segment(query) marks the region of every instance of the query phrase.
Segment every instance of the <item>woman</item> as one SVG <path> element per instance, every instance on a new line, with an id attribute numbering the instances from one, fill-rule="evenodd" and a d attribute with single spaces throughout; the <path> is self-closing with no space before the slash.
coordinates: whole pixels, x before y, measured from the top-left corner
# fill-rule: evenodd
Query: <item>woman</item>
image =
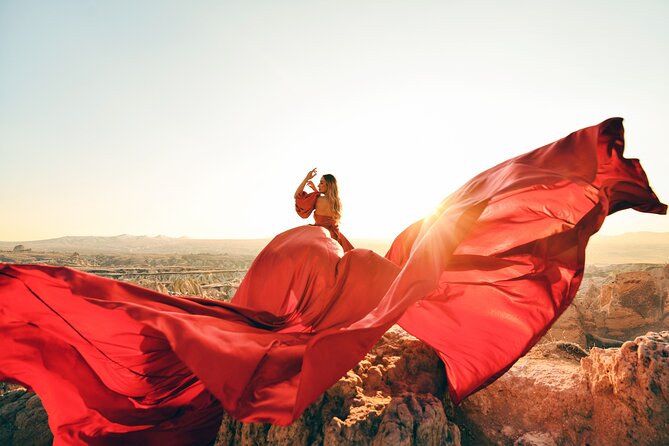
<path id="1" fill-rule="evenodd" d="M 315 225 L 323 227 L 328 230 L 332 238 L 338 242 L 346 252 L 353 249 L 352 244 L 340 233 L 338 224 L 341 217 L 341 211 L 342 207 L 338 192 L 337 180 L 332 174 L 323 174 L 317 188 L 314 184 L 312 180 L 317 174 L 317 169 L 315 168 L 308 172 L 304 179 L 298 187 L 294 195 L 295 201 L 295 211 L 303 218 L 307 218 L 314 212 Z M 308 185 L 314 192 L 307 194 L 303 189 Z"/>
<path id="2" fill-rule="evenodd" d="M 387 260 L 367 250 L 353 250 L 353 246 L 339 231 L 338 222 L 341 215 L 341 206 L 335 176 L 324 174 L 317 187 L 311 180 L 318 174 L 315 168 L 309 171 L 294 193 L 296 212 L 303 218 L 308 218 L 313 212 L 315 224 L 296 227 L 279 234 L 258 254 L 235 294 L 232 303 L 268 313 L 279 318 L 271 323 L 276 330 L 298 332 L 314 332 L 346 321 L 350 323 L 355 312 L 359 318 L 367 310 L 373 308 L 382 296 L 381 290 L 368 292 L 364 299 L 358 298 L 356 311 L 338 311 L 341 302 L 354 296 L 346 291 L 348 284 L 355 281 L 361 271 L 376 271 L 380 268 L 384 270 L 383 277 L 393 277 L 394 265 L 390 266 Z M 313 192 L 307 193 L 303 190 L 307 185 Z"/>

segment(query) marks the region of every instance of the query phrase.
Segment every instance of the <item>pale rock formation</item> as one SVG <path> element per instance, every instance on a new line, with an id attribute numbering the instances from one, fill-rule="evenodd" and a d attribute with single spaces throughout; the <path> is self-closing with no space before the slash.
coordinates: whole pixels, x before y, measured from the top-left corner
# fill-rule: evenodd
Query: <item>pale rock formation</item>
<path id="1" fill-rule="evenodd" d="M 586 334 L 584 330 L 583 311 L 580 304 L 575 300 L 565 311 L 555 323 L 544 337 L 545 341 L 553 341 L 560 340 L 575 343 L 583 346 L 587 346 Z"/>
<path id="2" fill-rule="evenodd" d="M 557 443 L 553 440 L 552 436 L 546 433 L 540 432 L 528 432 L 523 435 L 516 440 L 513 444 L 515 446 L 557 446 Z"/>
<path id="3" fill-rule="evenodd" d="M 648 331 L 660 331 L 669 329 L 669 266 L 648 267 L 643 271 L 624 271 L 613 274 L 605 280 L 601 281 L 592 280 L 584 281 L 582 288 L 570 306 L 560 317 L 546 335 L 543 341 L 553 341 L 560 340 L 577 343 L 583 347 L 597 345 L 590 342 L 592 337 L 598 338 L 624 340 L 633 338 Z"/>
<path id="4" fill-rule="evenodd" d="M 448 422 L 442 402 L 431 394 L 417 394 L 409 393 L 402 397 L 394 397 L 386 408 L 376 435 L 371 443 L 373 446 L 390 445 L 406 446 L 415 445 L 460 445 L 460 430 L 454 425 Z"/>
<path id="5" fill-rule="evenodd" d="M 625 337 L 628 331 L 661 320 L 663 307 L 663 298 L 655 278 L 648 272 L 628 272 L 618 274 L 612 284 L 604 286 L 601 291 L 602 301 L 600 311 L 605 317 L 605 324 L 609 337 L 621 336 Z"/>
<path id="6" fill-rule="evenodd" d="M 588 404 L 589 398 L 588 388 L 580 372 L 579 363 L 574 359 L 554 359 L 522 358 L 504 375 L 489 387 L 469 397 L 457 410 L 460 419 L 458 423 L 472 433 L 469 439 L 463 438 L 463 444 L 501 444 L 510 445 L 519 440 L 526 434 L 541 432 L 543 437 L 549 437 L 560 444 L 579 444 L 579 427 L 587 426 L 592 410 L 592 404 Z M 519 444 L 532 444 L 527 437 Z"/>
<path id="7" fill-rule="evenodd" d="M 463 444 L 541 445 L 545 444 L 568 445 L 669 445 L 669 331 L 658 333 L 649 333 L 614 349 L 592 349 L 590 355 L 578 361 L 577 357 L 569 358 L 557 347 L 540 345 L 519 361 L 495 383 L 471 396 L 457 410 L 457 421 L 467 435 L 463 435 Z"/>
<path id="8" fill-rule="evenodd" d="M 196 296 L 200 297 L 204 296 L 204 292 L 202 287 L 196 280 L 190 279 L 184 279 L 178 278 L 173 281 L 172 286 L 173 292 L 170 294 L 177 295 Z"/>
<path id="9" fill-rule="evenodd" d="M 664 331 L 659 333 L 649 333 L 632 341 L 625 342 L 620 349 L 592 349 L 590 355 L 581 361 L 582 369 L 593 398 L 594 410 L 592 419 L 593 425 L 602 427 L 598 432 L 598 439 L 602 440 L 601 444 L 620 444 L 622 438 L 629 444 L 669 444 L 669 331 Z"/>

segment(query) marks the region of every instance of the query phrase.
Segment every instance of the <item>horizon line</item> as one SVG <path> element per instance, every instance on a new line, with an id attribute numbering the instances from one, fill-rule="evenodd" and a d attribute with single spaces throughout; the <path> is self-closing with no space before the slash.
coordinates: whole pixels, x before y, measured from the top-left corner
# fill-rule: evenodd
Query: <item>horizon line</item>
<path id="1" fill-rule="evenodd" d="M 266 240 L 271 239 L 275 236 L 249 237 L 234 237 L 212 238 L 201 238 L 184 235 L 180 236 L 170 236 L 162 234 L 152 235 L 143 234 L 141 235 L 123 233 L 115 235 L 66 235 L 40 239 L 8 240 L 0 240 L 0 243 L 38 242 L 43 241 L 60 239 L 70 237 L 83 238 L 87 237 L 94 238 L 116 238 L 125 236 L 130 237 L 164 238 L 175 239 L 202 240 L 244 240 L 249 241 Z M 630 234 L 669 234 L 669 231 L 631 231 L 614 234 L 606 234 L 596 233 L 592 236 L 611 237 L 617 237 Z M 352 240 L 385 241 L 391 241 L 395 237 L 351 237 Z"/>

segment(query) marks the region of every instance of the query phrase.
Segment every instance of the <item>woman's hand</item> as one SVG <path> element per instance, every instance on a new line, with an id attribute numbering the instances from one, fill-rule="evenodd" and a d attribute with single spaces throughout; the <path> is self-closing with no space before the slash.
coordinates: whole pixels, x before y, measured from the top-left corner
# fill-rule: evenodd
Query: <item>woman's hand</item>
<path id="1" fill-rule="evenodd" d="M 317 174 L 317 168 L 315 168 L 310 171 L 309 171 L 305 177 L 305 182 L 310 180 L 316 176 Z"/>
<path id="2" fill-rule="evenodd" d="M 308 186 L 315 192 L 319 192 L 318 189 L 313 182 L 314 181 L 309 180 L 307 183 Z"/>
<path id="3" fill-rule="evenodd" d="M 312 183 L 308 185 L 313 189 L 313 190 L 317 192 L 317 187 L 316 189 L 311 180 L 313 178 L 317 175 L 317 168 L 315 168 L 310 171 L 307 174 L 304 179 L 298 187 L 296 191 L 295 190 L 294 198 L 297 199 L 303 191 L 305 186 L 309 183 Z"/>

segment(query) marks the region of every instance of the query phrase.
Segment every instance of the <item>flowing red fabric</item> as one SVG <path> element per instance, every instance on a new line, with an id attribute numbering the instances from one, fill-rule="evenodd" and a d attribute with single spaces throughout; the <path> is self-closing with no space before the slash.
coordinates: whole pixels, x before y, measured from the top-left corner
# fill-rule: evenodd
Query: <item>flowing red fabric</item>
<path id="1" fill-rule="evenodd" d="M 440 204 L 434 213 L 410 226 L 396 238 L 385 258 L 363 248 L 345 252 L 324 226 L 302 226 L 277 235 L 256 258 L 231 303 L 172 296 L 65 268 L 40 265 L 0 264 L 0 379 L 22 383 L 41 395 L 57 445 L 96 444 L 205 444 L 214 439 L 223 411 L 241 420 L 289 425 L 324 391 L 355 365 L 394 322 L 435 348 L 445 363 L 450 395 L 456 403 L 499 376 L 533 346 L 572 301 L 582 278 L 586 244 L 606 215 L 629 207 L 643 212 L 666 213 L 666 207 L 656 198 L 638 161 L 623 158 L 623 121 L 616 117 L 501 164 L 475 177 Z"/>

